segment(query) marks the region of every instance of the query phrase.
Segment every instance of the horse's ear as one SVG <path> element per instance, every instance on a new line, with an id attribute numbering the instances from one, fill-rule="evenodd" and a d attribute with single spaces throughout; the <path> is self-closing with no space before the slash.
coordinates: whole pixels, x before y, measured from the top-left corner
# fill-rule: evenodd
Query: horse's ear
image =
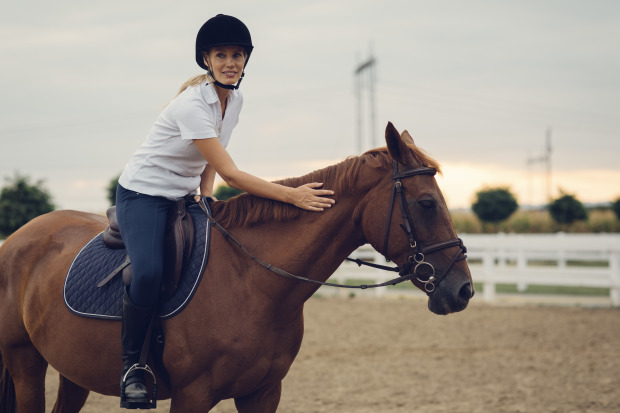
<path id="1" fill-rule="evenodd" d="M 401 133 L 401 137 L 406 144 L 410 144 L 413 145 L 414 143 L 414 141 L 412 137 L 407 130 L 405 130 Z"/>
<path id="2" fill-rule="evenodd" d="M 391 157 L 398 162 L 405 165 L 414 165 L 414 159 L 411 150 L 391 122 L 388 122 L 385 133 L 385 135 L 388 151 Z M 413 144 L 413 142 L 410 135 L 405 131 L 406 134 Z"/>

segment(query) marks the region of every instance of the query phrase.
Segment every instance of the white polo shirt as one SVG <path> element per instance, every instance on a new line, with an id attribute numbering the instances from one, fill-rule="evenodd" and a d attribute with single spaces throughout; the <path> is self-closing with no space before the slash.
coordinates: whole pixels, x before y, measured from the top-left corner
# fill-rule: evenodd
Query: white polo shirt
<path id="1" fill-rule="evenodd" d="M 213 84 L 206 83 L 198 86 L 190 86 L 174 99 L 161 113 L 143 143 L 131 157 L 119 179 L 120 185 L 129 190 L 155 196 L 161 196 L 175 200 L 195 191 L 200 186 L 200 176 L 207 163 L 192 141 L 196 139 L 218 138 L 225 148 L 228 144 L 232 132 L 238 121 L 243 102 L 242 94 L 237 90 L 230 90 L 224 119 L 222 115 L 220 102 Z"/>

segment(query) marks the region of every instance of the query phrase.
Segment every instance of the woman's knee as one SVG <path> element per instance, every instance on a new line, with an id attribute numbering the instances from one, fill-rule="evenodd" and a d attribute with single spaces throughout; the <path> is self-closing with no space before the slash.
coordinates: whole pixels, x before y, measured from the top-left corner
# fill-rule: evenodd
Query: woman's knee
<path id="1" fill-rule="evenodd" d="M 129 295 L 132 302 L 136 305 L 143 307 L 150 307 L 155 305 L 158 299 L 161 286 L 161 278 L 157 279 L 153 278 L 141 277 L 143 278 L 132 278 L 132 280 L 129 289 Z"/>

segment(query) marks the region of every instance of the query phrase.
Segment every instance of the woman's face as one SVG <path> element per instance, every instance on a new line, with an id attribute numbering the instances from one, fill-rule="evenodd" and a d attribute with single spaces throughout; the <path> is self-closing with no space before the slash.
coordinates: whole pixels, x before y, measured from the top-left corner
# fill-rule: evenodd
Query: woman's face
<path id="1" fill-rule="evenodd" d="M 216 80 L 225 85 L 234 85 L 240 80 L 243 70 L 246 58 L 245 50 L 241 47 L 237 46 L 217 46 L 210 49 L 205 56 L 205 64 L 209 67 L 212 74 Z"/>

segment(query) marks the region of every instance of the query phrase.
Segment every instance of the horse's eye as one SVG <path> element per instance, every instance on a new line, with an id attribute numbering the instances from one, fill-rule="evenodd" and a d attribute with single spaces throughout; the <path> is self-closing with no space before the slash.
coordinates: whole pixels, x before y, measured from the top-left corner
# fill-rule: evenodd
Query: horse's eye
<path id="1" fill-rule="evenodd" d="M 430 209 L 434 208 L 435 204 L 434 200 L 428 199 L 423 199 L 425 200 L 421 200 L 418 202 L 420 206 L 424 209 Z"/>

